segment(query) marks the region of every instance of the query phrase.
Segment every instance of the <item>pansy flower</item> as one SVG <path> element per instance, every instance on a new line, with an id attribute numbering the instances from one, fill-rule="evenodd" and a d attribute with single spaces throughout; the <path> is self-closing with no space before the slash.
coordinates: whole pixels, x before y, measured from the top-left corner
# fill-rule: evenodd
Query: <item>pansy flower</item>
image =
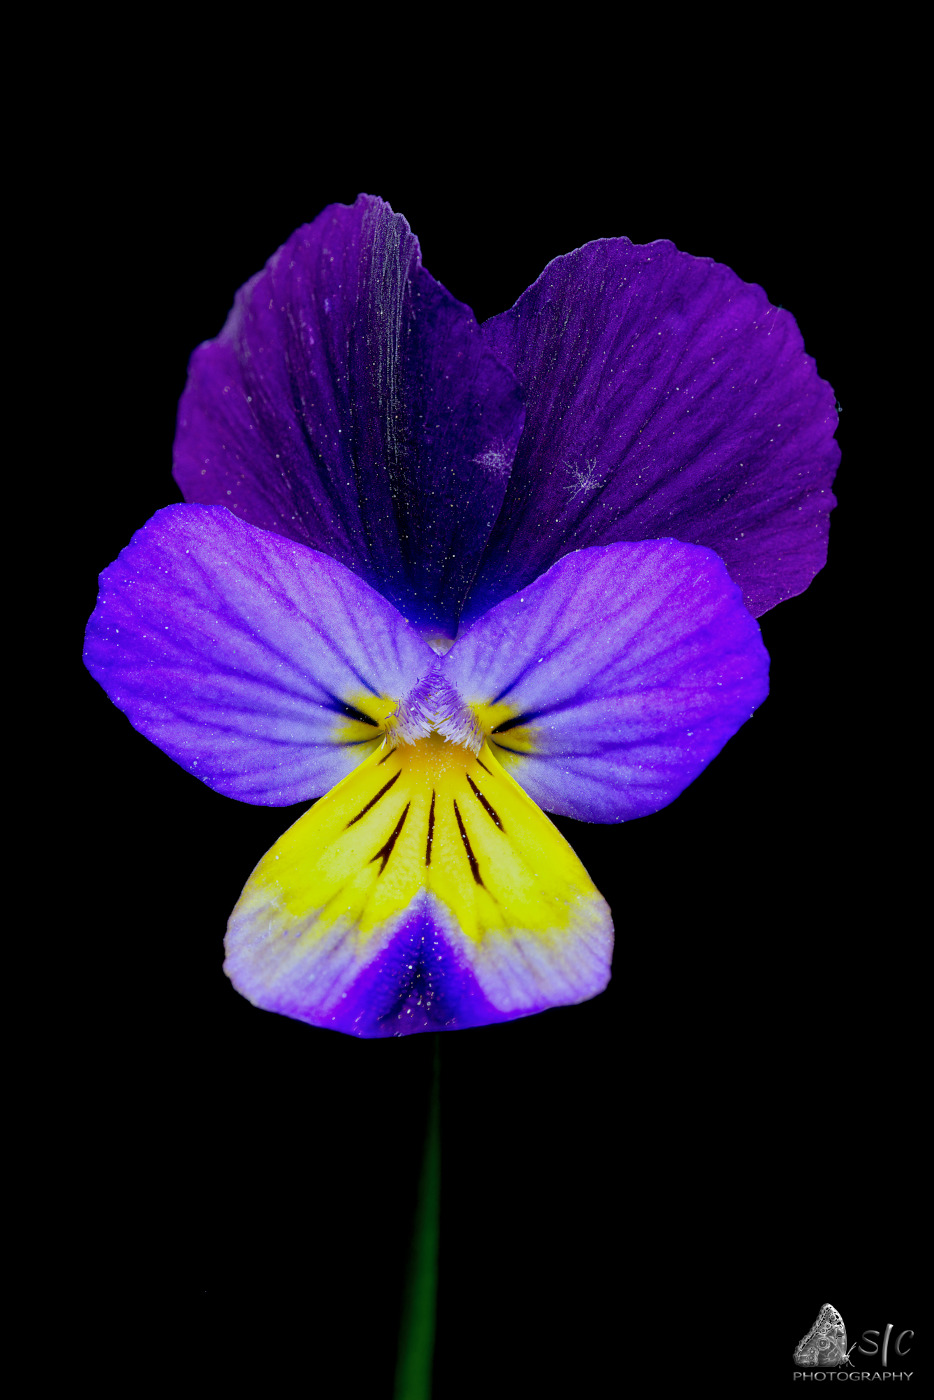
<path id="1" fill-rule="evenodd" d="M 793 319 L 724 267 L 658 244 L 604 238 L 553 262 L 511 310 L 483 325 L 424 270 L 409 226 L 382 201 L 362 195 L 352 207 L 334 205 L 296 233 L 240 293 L 221 335 L 195 351 L 179 413 L 174 472 L 188 503 L 158 512 L 105 572 L 86 642 L 86 664 L 133 725 L 208 786 L 245 802 L 282 806 L 318 797 L 255 868 L 228 923 L 226 971 L 255 1005 L 362 1037 L 499 1022 L 597 995 L 609 978 L 613 931 L 609 908 L 545 810 L 593 822 L 621 822 L 661 809 L 691 782 L 766 696 L 768 660 L 754 616 L 805 587 L 824 561 L 836 453 L 833 395 L 805 354 Z"/>

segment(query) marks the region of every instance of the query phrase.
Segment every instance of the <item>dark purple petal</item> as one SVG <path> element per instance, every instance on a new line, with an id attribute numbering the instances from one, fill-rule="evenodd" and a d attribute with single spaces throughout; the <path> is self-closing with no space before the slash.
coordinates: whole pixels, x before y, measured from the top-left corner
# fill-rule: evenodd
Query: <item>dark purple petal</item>
<path id="1" fill-rule="evenodd" d="M 102 574 L 98 603 L 87 629 L 85 661 L 91 672 L 135 727 L 210 787 L 246 802 L 285 806 L 317 795 L 347 775 L 384 738 L 380 720 L 438 658 L 389 603 L 336 561 L 294 542 L 247 525 L 220 507 L 172 506 L 156 514 Z"/>
<path id="2" fill-rule="evenodd" d="M 553 261 L 511 310 L 484 324 L 484 336 L 499 358 L 516 372 L 526 405 L 526 422 L 502 511 L 479 572 L 464 621 L 529 582 L 569 550 L 621 541 L 671 537 L 711 548 L 722 557 L 755 616 L 804 589 L 825 562 L 833 477 L 839 460 L 833 392 L 818 376 L 790 313 L 771 307 L 761 287 L 745 284 L 727 267 L 680 252 L 667 240 L 637 247 L 625 239 L 603 239 Z"/>
<path id="3" fill-rule="evenodd" d="M 522 422 L 521 398 L 514 377 L 492 355 L 470 310 L 456 300 L 421 267 L 419 245 L 405 220 L 379 199 L 361 195 L 353 206 L 334 205 L 296 232 L 239 294 L 221 334 L 195 351 L 180 406 L 175 452 L 175 475 L 188 501 L 226 506 L 244 520 L 327 553 L 361 575 L 422 629 L 453 638 L 464 598 L 502 501 Z"/>
<path id="4" fill-rule="evenodd" d="M 443 661 L 444 674 L 492 730 L 492 750 L 536 803 L 547 810 L 589 821 L 615 822 L 651 813 L 671 802 L 703 769 L 767 694 L 768 657 L 756 624 L 718 557 L 706 549 L 668 540 L 594 548 L 568 555 L 530 586 L 493 608 L 459 639 Z"/>

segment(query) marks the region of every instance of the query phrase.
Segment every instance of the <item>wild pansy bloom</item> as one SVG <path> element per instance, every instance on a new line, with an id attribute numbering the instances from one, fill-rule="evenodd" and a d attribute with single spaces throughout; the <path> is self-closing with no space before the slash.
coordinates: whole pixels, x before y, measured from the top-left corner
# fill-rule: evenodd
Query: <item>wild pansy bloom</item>
<path id="1" fill-rule="evenodd" d="M 220 336 L 195 351 L 179 415 L 174 471 L 188 503 L 158 512 L 105 572 L 86 647 L 87 666 L 135 726 L 210 787 L 246 802 L 283 806 L 322 795 L 257 865 L 228 923 L 226 971 L 255 1005 L 358 1035 L 375 1036 L 494 1023 L 595 996 L 610 978 L 611 913 L 576 856 L 540 808 L 594 822 L 621 822 L 666 806 L 704 767 L 767 694 L 767 658 L 754 616 L 805 587 L 824 561 L 836 453 L 833 396 L 804 352 L 794 320 L 726 268 L 658 244 L 604 238 L 553 262 L 511 310 L 483 325 L 424 270 L 408 224 L 381 201 L 362 195 L 352 207 L 333 206 L 297 232 L 242 291 Z"/>

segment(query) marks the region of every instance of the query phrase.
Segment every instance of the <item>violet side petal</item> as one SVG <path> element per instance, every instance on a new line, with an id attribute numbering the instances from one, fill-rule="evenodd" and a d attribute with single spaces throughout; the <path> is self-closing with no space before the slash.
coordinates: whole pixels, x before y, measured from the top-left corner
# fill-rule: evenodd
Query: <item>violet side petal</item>
<path id="1" fill-rule="evenodd" d="M 839 458 L 834 392 L 818 375 L 791 314 L 771 306 L 762 288 L 744 283 L 726 266 L 680 252 L 666 239 L 642 247 L 619 238 L 599 240 L 552 262 L 510 310 L 484 324 L 484 334 L 496 355 L 518 375 L 526 406 L 526 421 L 503 508 L 480 569 L 465 621 L 526 584 L 571 550 L 614 542 L 668 537 L 706 546 L 721 555 L 754 616 L 805 589 L 826 560 L 832 484 Z"/>
<path id="2" fill-rule="evenodd" d="M 461 637 L 444 659 L 444 673 L 489 729 L 492 751 L 536 803 L 550 811 L 590 821 L 617 822 L 651 813 L 671 802 L 701 771 L 767 695 L 768 658 L 757 626 L 718 556 L 700 547 L 663 540 L 592 548 L 566 556 L 532 584 L 492 609 Z"/>
<path id="3" fill-rule="evenodd" d="M 501 505 L 524 415 L 516 378 L 492 354 L 470 309 L 458 302 L 421 266 L 419 245 L 404 218 L 379 199 L 361 195 L 353 206 L 331 205 L 312 223 L 297 230 L 260 273 L 241 289 L 220 336 L 195 350 L 180 405 L 175 450 L 175 476 L 189 502 L 224 505 L 244 520 L 329 554 L 364 578 L 423 630 L 453 638 L 464 598 Z"/>
<path id="4" fill-rule="evenodd" d="M 391 605 L 343 565 L 300 544 L 250 526 L 222 508 L 181 505 L 160 510 L 101 575 L 99 600 L 87 628 L 85 662 L 91 672 L 135 727 L 211 788 L 246 802 L 277 806 L 314 798 L 344 777 L 383 740 L 382 719 L 437 658 Z"/>

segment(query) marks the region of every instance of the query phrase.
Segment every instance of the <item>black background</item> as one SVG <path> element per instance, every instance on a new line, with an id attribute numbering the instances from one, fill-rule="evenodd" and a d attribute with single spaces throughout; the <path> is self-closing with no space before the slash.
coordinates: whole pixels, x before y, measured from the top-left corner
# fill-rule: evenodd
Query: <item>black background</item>
<path id="1" fill-rule="evenodd" d="M 252 867 L 299 811 L 248 807 L 212 793 L 137 734 L 80 667 L 80 640 L 102 570 L 157 508 L 180 498 L 170 475 L 175 410 L 192 348 L 219 331 L 236 291 L 301 222 L 363 190 L 385 196 L 419 235 L 426 267 L 482 319 L 510 305 L 552 257 L 602 235 L 672 239 L 681 249 L 726 263 L 791 311 L 841 406 L 842 459 L 827 567 L 806 592 L 760 620 L 773 667 L 769 701 L 669 809 L 621 828 L 559 822 L 614 910 L 618 949 L 609 991 L 588 1004 L 442 1038 L 443 1206 L 436 1398 L 661 1394 L 707 1385 L 716 1393 L 769 1394 L 790 1388 L 793 1350 L 826 1300 L 840 1308 L 853 1340 L 864 1327 L 915 1327 L 915 1372 L 924 1364 L 917 1268 L 917 916 L 907 901 L 894 779 L 907 760 L 889 716 L 891 693 L 908 682 L 892 652 L 901 563 L 888 503 L 907 464 L 893 461 L 886 368 L 900 352 L 885 319 L 888 276 L 870 248 L 895 185 L 887 148 L 855 86 L 821 112 L 788 96 L 780 122 L 686 120 L 677 137 L 623 109 L 598 122 L 535 105 L 509 120 L 453 124 L 440 77 L 399 109 L 373 101 L 365 131 L 310 92 L 304 120 L 249 109 L 231 91 L 165 123 L 150 111 L 103 109 L 70 148 L 76 327 L 66 351 L 83 381 L 58 473 L 69 525 L 61 694 L 68 693 L 69 783 L 63 806 L 83 934 L 71 947 L 68 1008 L 53 1071 L 66 1092 L 55 1160 L 70 1167 L 63 1208 L 74 1306 L 89 1302 L 110 1341 L 93 1349 L 106 1384 L 162 1366 L 213 1390 L 252 1384 L 263 1393 L 388 1398 L 429 1073 L 430 1037 L 365 1043 L 253 1010 L 221 973 L 224 924 Z"/>

